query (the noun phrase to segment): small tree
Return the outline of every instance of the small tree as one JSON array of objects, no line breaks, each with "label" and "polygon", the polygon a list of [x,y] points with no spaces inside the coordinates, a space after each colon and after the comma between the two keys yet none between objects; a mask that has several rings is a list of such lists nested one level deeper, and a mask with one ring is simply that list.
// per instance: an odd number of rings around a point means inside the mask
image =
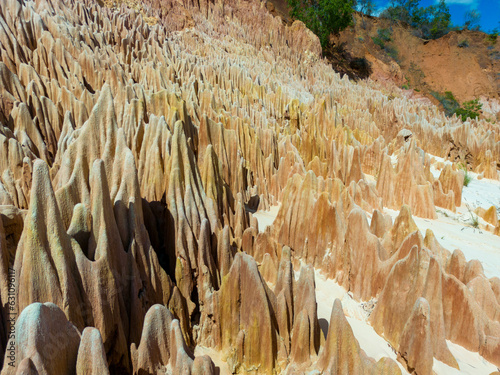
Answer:
[{"label": "small tree", "polygon": [[419,0],[391,0],[390,6],[386,9],[385,13],[389,16],[387,17],[395,21],[400,21],[409,24],[411,24],[412,19],[419,8]]},{"label": "small tree", "polygon": [[451,17],[448,6],[446,5],[445,0],[440,0],[436,6],[432,6],[432,19],[430,23],[430,38],[435,39],[447,34],[451,26]]},{"label": "small tree", "polygon": [[435,39],[444,35],[450,30],[451,24],[451,17],[449,9],[444,0],[439,0],[438,4],[425,7],[419,7],[419,0],[392,0],[390,6],[380,15],[393,21],[398,21],[406,23],[412,27],[418,36],[431,39]]},{"label": "small tree", "polygon": [[463,108],[459,108],[455,111],[456,115],[461,117],[462,121],[466,121],[468,119],[466,118],[475,119],[479,116],[479,112],[481,111],[482,107],[482,103],[479,102],[479,98],[474,100],[468,101],[463,103]]},{"label": "small tree", "polygon": [[329,45],[329,35],[333,33],[337,33],[352,24],[353,0],[288,0],[288,4],[290,9],[290,14],[293,18],[301,20],[312,31],[319,37],[322,47],[325,48]]},{"label": "small tree", "polygon": [[464,20],[464,29],[478,31],[480,27],[480,23],[481,15],[479,11],[474,9],[465,13]]},{"label": "small tree", "polygon": [[362,13],[370,16],[375,12],[375,5],[373,1],[369,0],[358,0],[357,3],[357,7],[358,11]]}]

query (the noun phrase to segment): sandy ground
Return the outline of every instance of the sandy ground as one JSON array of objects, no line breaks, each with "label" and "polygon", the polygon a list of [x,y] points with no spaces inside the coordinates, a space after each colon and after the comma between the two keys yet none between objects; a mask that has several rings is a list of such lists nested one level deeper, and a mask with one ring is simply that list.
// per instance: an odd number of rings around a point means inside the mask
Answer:
[{"label": "sandy ground", "polygon": [[457,370],[441,362],[434,359],[433,368],[434,372],[439,375],[453,375],[464,374],[471,375],[490,374],[493,372],[497,371],[497,367],[487,361],[477,353],[468,351],[462,347],[447,340],[448,347],[458,362],[460,370]]},{"label": "sandy ground", "polygon": [[197,346],[194,353],[196,357],[197,356],[209,355],[214,363],[216,367],[216,375],[230,375],[232,374],[227,364],[221,357],[221,353],[211,348],[207,348],[202,346]]},{"label": "sandy ground", "polygon": [[[463,206],[468,205],[472,208],[481,207],[485,209],[489,209],[492,206],[500,207],[500,180],[482,179],[478,179],[479,176],[473,172],[467,172],[473,178],[467,187],[463,186],[462,196]],[[435,162],[431,166],[430,170],[434,177],[438,178],[441,172],[441,169],[435,169]],[[442,158],[430,155],[437,162],[442,162],[446,164],[451,164],[451,162],[447,161]]]},{"label": "sandy ground", "polygon": [[[473,212],[478,206],[488,210],[492,205],[496,207],[500,215],[500,180],[479,179],[476,173],[468,172],[473,178],[467,187],[463,186],[462,197],[462,206],[457,208],[457,213],[437,207],[438,219],[434,220],[425,219],[413,216],[415,222],[424,237],[426,229],[431,229],[441,245],[452,252],[456,249],[460,249],[464,254],[467,260],[477,259],[482,263],[486,277],[500,277],[500,237],[485,230],[476,229],[471,226],[472,217],[478,217]],[[384,212],[388,213],[394,220],[400,212],[385,208]],[[437,179],[442,171],[435,168],[435,162],[431,167],[431,172]],[[446,164],[452,163],[436,156],[431,156],[438,162],[442,162]],[[478,218],[480,224],[488,225],[482,218]],[[391,157],[394,163],[398,158],[393,155]]]},{"label": "sandy ground", "polygon": [[[378,335],[368,322],[369,313],[363,308],[362,303],[355,301],[344,289],[331,279],[327,279],[316,270],[315,272],[316,290],[316,296],[318,307],[318,317],[320,325],[323,331],[327,332],[334,300],[338,298],[341,300],[344,312],[356,338],[360,345],[367,355],[373,358],[377,361],[384,357],[388,357],[396,361],[397,356],[391,345],[382,337]],[[497,370],[496,366],[488,362],[477,353],[468,351],[462,347],[447,340],[447,344],[451,352],[457,360],[460,370],[457,370],[439,361],[434,360],[433,371],[438,375],[453,375],[457,374],[484,375],[490,374]],[[398,362],[397,363],[401,370],[402,374],[408,374],[404,367]],[[298,271],[295,276],[298,278]]]},{"label": "sandy ground", "polygon": [[[470,216],[466,207],[462,207],[460,211],[455,214],[449,211],[438,208],[438,219],[434,220],[425,219],[413,216],[415,222],[424,237],[427,228],[433,231],[439,243],[445,248],[452,252],[456,249],[460,249],[464,254],[467,261],[474,259],[478,259],[482,264],[487,277],[500,277],[500,237],[489,232],[471,227],[468,221]],[[394,220],[398,216],[399,211],[384,208],[384,212],[388,213]]]},{"label": "sandy ground", "polygon": [[[360,303],[351,298],[344,288],[339,285],[334,281],[325,277],[315,270],[316,293],[318,319],[321,327],[326,336],[328,329],[333,303],[337,297],[341,300],[343,309],[347,319],[360,346],[364,350],[367,355],[373,358],[377,361],[383,357],[388,357],[396,361],[396,354],[387,341],[377,334],[367,321],[369,314],[365,311]],[[403,375],[409,373],[398,363]],[[298,271],[295,276],[298,278]]]},{"label": "sandy ground", "polygon": [[259,227],[259,232],[264,232],[266,227],[272,225],[278,213],[280,206],[281,205],[277,205],[275,206],[271,206],[269,211],[258,211],[254,213],[253,212],[253,216],[257,218],[258,223]]},{"label": "sandy ground", "polygon": [[[386,356],[396,361],[397,355],[393,348],[384,338],[377,334],[368,322],[369,314],[368,310],[363,307],[363,303],[354,300],[347,291],[333,280],[327,278],[317,270],[315,270],[316,294],[318,319],[322,331],[327,335],[332,307],[336,297],[341,300],[345,315],[361,348],[369,356],[377,361]],[[452,218],[447,217],[443,214],[439,214],[440,218],[436,220],[430,220],[414,217],[415,222],[424,235],[427,228],[431,228],[438,237],[450,238],[446,242],[441,238],[440,243],[447,248],[460,247],[468,259],[490,258],[496,261],[492,264],[484,265],[490,272],[500,275],[500,259],[500,237],[485,232],[473,231],[470,227],[463,231],[461,229],[464,225]],[[433,371],[438,375],[453,375],[457,374],[486,375],[497,370],[496,366],[488,362],[477,353],[471,352],[447,340],[448,347],[457,360],[460,370],[456,370],[439,361],[434,360]],[[259,230],[263,231],[265,227],[272,224],[280,206],[274,206],[267,212],[259,212],[255,213],[259,222]],[[403,375],[408,373],[403,366],[397,362]],[[392,210],[386,210],[395,218],[399,212]],[[295,276],[298,281],[300,269],[296,269]]]}]

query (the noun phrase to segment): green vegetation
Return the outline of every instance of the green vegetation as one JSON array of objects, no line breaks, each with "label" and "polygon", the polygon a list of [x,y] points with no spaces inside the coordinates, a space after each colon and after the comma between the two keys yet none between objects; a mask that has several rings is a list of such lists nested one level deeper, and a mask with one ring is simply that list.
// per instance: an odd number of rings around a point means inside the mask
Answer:
[{"label": "green vegetation", "polygon": [[467,169],[465,169],[464,176],[464,182],[463,184],[466,188],[469,184],[473,179],[472,175],[469,174]]},{"label": "green vegetation", "polygon": [[494,29],[486,38],[486,43],[493,45],[495,45],[497,41],[499,33],[498,29]]},{"label": "green vegetation", "polygon": [[436,39],[448,33],[452,28],[450,11],[444,0],[440,0],[437,4],[424,7],[419,7],[419,0],[392,0],[389,7],[382,12],[381,16],[396,22],[401,22],[414,28],[419,37],[430,39]]},{"label": "green vegetation", "polygon": [[383,41],[388,42],[392,40],[392,29],[379,29],[377,30],[378,38],[381,39]]},{"label": "green vegetation", "polygon": [[408,76],[407,79],[410,86],[414,87],[415,91],[417,87],[422,87],[425,83],[424,81],[425,75],[424,73],[417,64],[412,61],[410,64],[409,71],[408,69],[409,77]]},{"label": "green vegetation", "polygon": [[467,39],[463,39],[465,40],[460,41],[457,46],[460,48],[465,48],[469,47],[469,41]]},{"label": "green vegetation", "polygon": [[446,115],[451,117],[454,113],[463,120],[461,121],[465,121],[468,119],[466,118],[475,119],[479,117],[479,113],[482,108],[482,104],[476,99],[469,101],[464,102],[461,106],[450,91],[447,91],[443,94],[435,92],[430,92],[442,105]]},{"label": "green vegetation", "polygon": [[470,173],[469,175],[468,169],[466,165],[460,162],[460,163],[456,164],[459,169],[464,171],[464,177],[463,186],[467,187],[474,178],[473,177]]},{"label": "green vegetation", "polygon": [[389,42],[393,39],[391,38],[392,32],[392,30],[388,29],[378,29],[377,32],[377,36],[373,37],[372,36],[372,41],[382,49],[384,49],[387,42]]},{"label": "green vegetation", "polygon": [[295,19],[301,20],[305,25],[319,37],[322,47],[325,48],[329,46],[329,35],[332,33],[337,33],[352,24],[352,17],[354,4],[352,0],[287,0],[290,10],[290,16]]},{"label": "green vegetation", "polygon": [[362,13],[362,14],[371,15],[375,12],[375,7],[376,9],[374,2],[370,0],[357,0],[356,4],[355,4],[358,11]]},{"label": "green vegetation", "polygon": [[453,95],[451,91],[447,91],[443,94],[442,94],[435,92],[431,92],[431,96],[432,94],[442,105],[446,115],[448,116],[452,116],[459,107],[460,109],[460,105]]},{"label": "green vegetation", "polygon": [[468,101],[463,103],[463,107],[459,108],[455,110],[455,114],[457,114],[457,116],[461,117],[462,121],[466,121],[468,119],[466,118],[475,119],[480,116],[479,115],[480,110],[482,109],[482,105],[479,101],[479,99],[473,99],[475,100]]},{"label": "green vegetation", "polygon": [[372,37],[372,41],[384,51],[392,58],[397,61],[398,59],[398,52],[395,47],[388,44],[392,41],[392,29],[377,29],[377,36]]},{"label": "green vegetation", "polygon": [[479,220],[478,216],[473,213],[468,204],[466,205],[470,215],[469,224],[474,228],[479,229]]},{"label": "green vegetation", "polygon": [[481,15],[479,11],[474,9],[471,10],[466,12],[464,18],[464,29],[468,30],[479,31],[480,27],[480,21]]},{"label": "green vegetation", "polygon": [[385,50],[388,55],[394,60],[398,62],[399,62],[398,51],[395,47],[387,46],[386,46]]}]

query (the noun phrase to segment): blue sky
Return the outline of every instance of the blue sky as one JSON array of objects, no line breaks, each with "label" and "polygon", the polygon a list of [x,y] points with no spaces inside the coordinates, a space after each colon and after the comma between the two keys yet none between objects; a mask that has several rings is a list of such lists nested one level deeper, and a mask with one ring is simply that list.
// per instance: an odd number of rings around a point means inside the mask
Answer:
[{"label": "blue sky", "polygon": [[[483,31],[488,32],[495,28],[500,29],[499,20],[500,22],[500,0],[446,0],[450,10],[452,21],[454,25],[463,25],[464,21],[464,16],[466,12],[472,9],[477,9],[481,14],[480,24]],[[377,10],[384,9],[389,4],[389,0],[375,0],[377,6]],[[420,6],[428,6],[438,1],[436,0],[420,0]]]}]

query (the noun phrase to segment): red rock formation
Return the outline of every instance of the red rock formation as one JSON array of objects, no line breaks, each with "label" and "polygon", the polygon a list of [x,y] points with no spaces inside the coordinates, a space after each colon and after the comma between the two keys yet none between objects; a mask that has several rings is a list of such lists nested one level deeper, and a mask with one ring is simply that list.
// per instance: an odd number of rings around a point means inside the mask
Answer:
[{"label": "red rock formation", "polygon": [[[431,219],[436,217],[435,205],[453,210],[461,204],[463,173],[447,165],[437,180],[431,175],[428,153],[466,163],[486,177],[495,177],[500,151],[497,125],[481,121],[466,124],[455,118],[445,118],[436,108],[401,97],[389,97],[372,82],[352,82],[338,76],[321,58],[320,40],[299,21],[286,26],[258,1],[199,2],[162,0],[128,1],[63,0],[26,2],[14,0],[0,3],[0,348],[4,354],[3,373],[98,374],[138,373],[213,374],[217,371],[211,357],[192,355],[197,345],[219,352],[233,372],[273,374],[318,371],[329,373],[398,373],[397,364],[385,358],[376,363],[364,354],[336,301],[326,341],[318,323],[315,271],[319,269],[345,287],[357,301],[378,300],[370,321],[397,350],[410,370],[427,373],[433,357],[457,367],[444,339],[451,340],[499,365],[500,282],[486,278],[479,261],[467,261],[458,249],[451,255],[429,230],[423,239],[410,214]],[[17,358],[13,369],[7,363],[10,280],[16,278]],[[251,212],[280,204],[275,223],[266,228]],[[494,227],[499,228],[494,209],[480,214]],[[401,210],[394,224],[382,207]],[[293,264],[302,268],[296,281]]]},{"label": "red rock formation", "polygon": [[370,358],[361,350],[349,324],[346,319],[342,310],[342,306],[340,301],[336,299],[333,306],[330,320],[330,324],[326,341],[325,348],[320,357],[317,364],[318,369],[326,374],[361,374],[365,373],[396,374],[402,373],[394,361],[381,359],[377,362]]}]

